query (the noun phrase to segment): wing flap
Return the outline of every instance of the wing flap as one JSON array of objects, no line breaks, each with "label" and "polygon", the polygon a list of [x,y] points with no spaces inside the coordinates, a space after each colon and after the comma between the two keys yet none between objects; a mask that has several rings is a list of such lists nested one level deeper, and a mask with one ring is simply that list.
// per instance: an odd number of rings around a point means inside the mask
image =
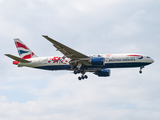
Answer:
[{"label": "wing flap", "polygon": [[7,56],[13,59],[22,63],[30,63],[30,61],[23,59],[19,57],[17,57],[13,55],[9,54],[4,54]]}]

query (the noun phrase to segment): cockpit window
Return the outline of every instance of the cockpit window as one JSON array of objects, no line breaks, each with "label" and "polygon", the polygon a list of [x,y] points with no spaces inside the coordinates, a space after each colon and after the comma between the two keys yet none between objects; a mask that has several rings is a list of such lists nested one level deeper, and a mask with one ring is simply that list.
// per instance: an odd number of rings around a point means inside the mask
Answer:
[{"label": "cockpit window", "polygon": [[147,58],[150,58],[148,55]]}]

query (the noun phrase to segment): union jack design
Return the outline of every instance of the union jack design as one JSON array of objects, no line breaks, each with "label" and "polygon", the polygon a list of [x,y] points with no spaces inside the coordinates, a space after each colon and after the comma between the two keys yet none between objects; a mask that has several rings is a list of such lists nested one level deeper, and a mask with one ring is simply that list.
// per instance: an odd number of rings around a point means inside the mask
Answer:
[{"label": "union jack design", "polygon": [[28,59],[32,58],[37,57],[24,43],[19,39],[14,39],[15,44],[17,48],[19,55],[22,59]]}]

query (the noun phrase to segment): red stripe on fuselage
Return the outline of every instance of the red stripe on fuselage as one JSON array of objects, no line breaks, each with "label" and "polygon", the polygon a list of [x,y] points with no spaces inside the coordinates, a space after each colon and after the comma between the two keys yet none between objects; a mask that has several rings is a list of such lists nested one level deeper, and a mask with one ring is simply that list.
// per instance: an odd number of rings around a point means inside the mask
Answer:
[{"label": "red stripe on fuselage", "polygon": [[17,48],[21,47],[25,49],[28,49],[26,46],[18,42],[15,42]]},{"label": "red stripe on fuselage", "polygon": [[130,56],[136,56],[140,57],[142,55],[127,55]]}]

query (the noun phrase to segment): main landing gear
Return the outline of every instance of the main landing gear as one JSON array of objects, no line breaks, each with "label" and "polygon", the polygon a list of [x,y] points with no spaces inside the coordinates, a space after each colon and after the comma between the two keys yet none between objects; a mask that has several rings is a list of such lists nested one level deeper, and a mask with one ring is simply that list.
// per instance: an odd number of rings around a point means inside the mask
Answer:
[{"label": "main landing gear", "polygon": [[78,77],[78,81],[79,80],[87,79],[89,77],[87,75],[83,75],[85,74],[85,70],[80,70],[76,69],[74,72],[74,74],[81,73],[82,75]]},{"label": "main landing gear", "polygon": [[142,70],[144,67],[145,66],[141,66],[140,69],[139,73],[142,74]]},{"label": "main landing gear", "polygon": [[86,75],[81,75],[83,76],[77,78],[80,80],[83,79],[87,79],[89,77]]}]

